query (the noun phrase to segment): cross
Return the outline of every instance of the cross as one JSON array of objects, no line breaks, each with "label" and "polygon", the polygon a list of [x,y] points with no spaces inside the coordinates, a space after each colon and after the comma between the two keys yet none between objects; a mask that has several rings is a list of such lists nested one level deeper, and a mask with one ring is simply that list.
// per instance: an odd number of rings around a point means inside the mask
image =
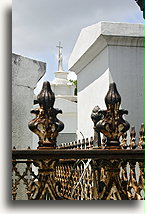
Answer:
[{"label": "cross", "polygon": [[55,47],[58,47],[59,48],[58,59],[58,71],[63,71],[63,61],[62,63],[63,59],[61,49],[64,47],[61,47],[61,43],[59,40],[59,45]]},{"label": "cross", "polygon": [[55,47],[58,47],[59,49],[60,52],[60,49],[64,48],[62,47],[61,46],[61,42],[59,40],[59,45]]}]

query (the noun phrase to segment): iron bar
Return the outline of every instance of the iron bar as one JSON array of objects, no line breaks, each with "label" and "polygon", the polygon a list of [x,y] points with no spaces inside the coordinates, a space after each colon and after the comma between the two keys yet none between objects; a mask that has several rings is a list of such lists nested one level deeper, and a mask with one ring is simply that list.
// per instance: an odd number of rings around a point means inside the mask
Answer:
[{"label": "iron bar", "polygon": [[52,149],[50,150],[13,150],[12,153],[12,159],[26,159],[33,160],[59,159],[90,159],[88,158],[97,159],[112,159],[139,160],[144,160],[144,152],[143,148],[142,150],[119,150],[99,149],[95,149],[91,150],[85,149],[81,150],[61,149]]}]

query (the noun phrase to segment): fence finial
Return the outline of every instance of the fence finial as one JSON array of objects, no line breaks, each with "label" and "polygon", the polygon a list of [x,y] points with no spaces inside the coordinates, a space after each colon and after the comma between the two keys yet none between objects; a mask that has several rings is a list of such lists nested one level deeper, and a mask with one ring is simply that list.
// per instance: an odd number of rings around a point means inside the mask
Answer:
[{"label": "fence finial", "polygon": [[100,110],[99,106],[95,106],[93,109],[91,114],[91,118],[94,123],[94,143],[93,148],[99,148],[101,145],[101,139],[100,132],[96,129],[96,125],[102,118],[103,120],[103,115],[100,111]]},{"label": "fence finial", "polygon": [[105,102],[106,104],[107,110],[100,110],[100,114],[101,112],[104,116],[104,118],[97,123],[95,128],[100,132],[102,132],[107,138],[107,144],[106,148],[121,148],[120,145],[119,139],[130,127],[129,123],[122,118],[123,114],[128,114],[128,111],[123,109],[119,110],[119,109],[121,102],[121,97],[119,94],[115,83],[111,83],[109,87],[109,90],[105,98]]},{"label": "fence finial", "polygon": [[29,129],[37,135],[38,135],[39,139],[39,143],[38,141],[39,146],[38,149],[44,149],[55,148],[56,146],[56,139],[58,135],[58,133],[64,129],[64,124],[57,118],[57,114],[63,112],[59,109],[57,109],[53,108],[53,107],[55,100],[55,96],[51,89],[50,83],[47,81],[43,83],[43,85],[42,89],[40,93],[37,97],[37,101],[40,107],[32,110],[31,111],[32,114],[35,114],[36,117],[31,121],[30,121],[28,125]]}]

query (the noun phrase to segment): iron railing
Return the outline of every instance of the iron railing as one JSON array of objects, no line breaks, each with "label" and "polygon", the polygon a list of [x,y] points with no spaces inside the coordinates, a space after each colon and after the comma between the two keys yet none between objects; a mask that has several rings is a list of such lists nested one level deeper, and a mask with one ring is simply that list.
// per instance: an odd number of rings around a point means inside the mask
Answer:
[{"label": "iron railing", "polygon": [[94,123],[95,138],[72,142],[67,144],[56,146],[56,137],[63,127],[63,123],[56,118],[57,113],[62,111],[53,108],[55,98],[48,83],[44,83],[43,90],[38,96],[38,102],[41,107],[31,112],[37,116],[29,124],[30,129],[39,136],[39,145],[36,150],[32,150],[29,148],[26,150],[18,150],[14,148],[12,152],[13,177],[12,180],[12,196],[13,200],[140,200],[144,199],[144,124],[142,124],[139,133],[139,139],[136,139],[135,127],[132,127],[130,131],[130,136],[127,136],[127,130],[129,130],[129,123],[122,118],[122,115],[128,111],[124,110],[120,110],[119,107],[121,102],[121,98],[114,83],[111,85],[109,90],[105,99],[107,110],[100,110],[99,108],[95,108],[91,117]]},{"label": "iron railing", "polygon": [[[114,199],[124,200],[122,199],[131,200],[139,200],[143,199],[144,181],[144,153],[143,149],[130,149],[118,150],[98,149],[79,149],[77,150],[73,149],[39,150],[13,150],[13,189],[12,194],[14,200],[18,199],[39,200],[91,200],[105,200]],[[19,191],[19,186],[23,185],[23,192]]]}]

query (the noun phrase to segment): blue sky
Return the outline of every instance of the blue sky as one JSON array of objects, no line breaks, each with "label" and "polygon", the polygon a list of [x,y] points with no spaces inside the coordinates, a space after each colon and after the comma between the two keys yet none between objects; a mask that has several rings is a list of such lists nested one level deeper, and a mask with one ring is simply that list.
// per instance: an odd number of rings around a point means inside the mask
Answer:
[{"label": "blue sky", "polygon": [[47,63],[47,71],[44,77],[40,82],[36,91],[36,93],[40,90],[42,83],[45,79],[51,81],[54,79],[54,74],[57,70],[57,56],[58,50],[56,47],[59,41],[61,41],[63,48],[63,58],[64,70],[67,71],[69,57],[81,30],[83,28],[101,21],[125,22],[136,23],[143,23],[143,15],[138,6],[134,0],[126,0],[116,1],[112,0],[108,1],[104,0],[72,0],[74,1],[66,0],[60,0],[62,1],[54,0],[22,0],[24,1],[17,0],[13,0],[12,11],[12,50],[14,53],[38,60],[43,61]]}]

